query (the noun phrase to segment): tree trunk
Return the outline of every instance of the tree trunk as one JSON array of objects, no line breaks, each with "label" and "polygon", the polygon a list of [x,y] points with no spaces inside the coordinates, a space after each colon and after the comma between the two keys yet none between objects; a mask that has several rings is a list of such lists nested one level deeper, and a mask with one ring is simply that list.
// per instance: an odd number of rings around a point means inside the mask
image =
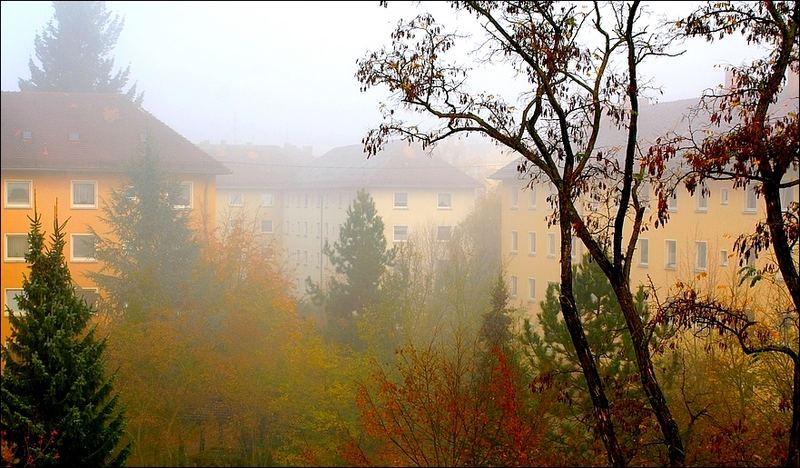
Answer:
[{"label": "tree trunk", "polygon": [[[561,285],[560,302],[562,315],[574,346],[585,378],[593,406],[593,413],[595,421],[595,430],[605,446],[610,466],[621,467],[626,466],[626,462],[617,440],[612,420],[608,401],[605,394],[602,380],[599,375],[596,363],[588,344],[579,316],[572,288],[571,237],[571,225],[566,208],[559,208],[561,239]],[[566,206],[559,200],[559,207]]]},{"label": "tree trunk", "polygon": [[792,422],[789,443],[786,466],[794,468],[800,468],[800,358],[794,360],[793,391],[793,396],[792,401],[793,405]]},{"label": "tree trunk", "polygon": [[645,335],[643,325],[635,306],[628,282],[617,277],[611,281],[630,332],[640,377],[645,393],[658,421],[668,452],[670,466],[685,466],[685,454],[678,426],[672,415],[654,372],[648,341]]}]

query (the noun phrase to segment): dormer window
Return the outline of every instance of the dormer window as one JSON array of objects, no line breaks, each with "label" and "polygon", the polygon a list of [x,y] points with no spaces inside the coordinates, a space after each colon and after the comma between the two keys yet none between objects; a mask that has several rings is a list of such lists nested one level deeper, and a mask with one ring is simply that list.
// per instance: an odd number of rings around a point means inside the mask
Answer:
[{"label": "dormer window", "polygon": [[80,141],[80,136],[79,132],[70,132],[68,137],[69,139],[69,141],[76,142],[76,141]]},{"label": "dormer window", "polygon": [[22,132],[22,137],[24,141],[30,141],[32,138],[32,131],[28,130],[26,130]]}]

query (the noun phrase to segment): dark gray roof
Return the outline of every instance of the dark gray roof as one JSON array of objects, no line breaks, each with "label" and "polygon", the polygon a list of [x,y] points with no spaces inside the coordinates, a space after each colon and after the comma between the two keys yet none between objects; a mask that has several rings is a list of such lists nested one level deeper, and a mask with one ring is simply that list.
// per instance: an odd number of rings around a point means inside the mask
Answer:
[{"label": "dark gray roof", "polygon": [[256,145],[244,144],[240,145],[220,144],[211,144],[204,142],[197,145],[231,170],[230,175],[217,176],[217,187],[222,188],[291,188],[300,180],[302,172],[312,161],[310,150],[303,150],[290,146]]},{"label": "dark gray roof", "polygon": [[368,159],[361,145],[353,145],[336,148],[314,160],[310,166],[302,172],[302,186],[317,188],[456,188],[472,189],[479,187],[480,183],[457,168],[438,157],[426,153],[417,145],[409,145],[404,142],[391,142],[378,154]]}]

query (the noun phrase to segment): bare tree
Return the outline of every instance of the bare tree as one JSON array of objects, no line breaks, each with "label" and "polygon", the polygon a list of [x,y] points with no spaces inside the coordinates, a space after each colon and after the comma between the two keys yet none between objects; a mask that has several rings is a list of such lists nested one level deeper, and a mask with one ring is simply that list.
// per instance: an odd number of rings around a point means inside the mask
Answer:
[{"label": "bare tree", "polygon": [[[638,66],[650,56],[664,55],[670,39],[645,27],[639,3],[581,4],[554,2],[466,2],[452,2],[454,8],[476,17],[486,35],[475,53],[481,63],[511,67],[530,89],[513,103],[493,94],[468,91],[469,68],[445,61],[449,50],[461,43],[462,36],[447,32],[427,13],[408,21],[401,21],[392,35],[392,46],[369,54],[359,61],[357,77],[365,89],[385,84],[391,93],[391,102],[383,104],[384,121],[363,139],[365,152],[374,156],[391,136],[422,143],[426,147],[461,133],[480,133],[524,157],[518,171],[550,182],[556,189],[551,200],[561,235],[561,308],[586,379],[594,408],[597,434],[603,439],[611,465],[625,465],[614,431],[603,386],[579,319],[572,291],[571,238],[574,230],[610,281],[620,304],[632,340],[642,385],[660,426],[671,465],[683,465],[685,457],[680,434],[655,375],[648,345],[651,333],[636,311],[630,284],[630,268],[645,209],[638,196],[645,168],[636,164],[641,156],[637,138],[639,106]],[[600,178],[615,195],[616,204],[610,223],[603,224],[590,215],[583,216],[576,207],[577,200]],[[598,146],[601,129],[615,125],[624,128],[627,133],[621,156]],[[398,117],[397,108],[435,117],[435,123],[426,128]]]}]

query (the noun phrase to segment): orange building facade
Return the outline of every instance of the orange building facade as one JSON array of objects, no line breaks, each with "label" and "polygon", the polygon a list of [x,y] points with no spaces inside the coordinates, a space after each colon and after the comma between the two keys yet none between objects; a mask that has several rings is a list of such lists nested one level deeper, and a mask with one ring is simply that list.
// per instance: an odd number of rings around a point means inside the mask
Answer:
[{"label": "orange building facade", "polygon": [[3,311],[0,318],[0,338],[4,341],[10,334],[7,307],[17,311],[15,296],[21,291],[23,278],[29,269],[23,257],[28,247],[27,236],[35,207],[40,214],[45,232],[52,233],[56,203],[59,222],[67,221],[65,254],[75,286],[90,300],[99,291],[86,274],[100,270],[101,266],[93,257],[95,240],[90,228],[103,235],[107,231],[101,220],[104,204],[113,190],[125,185],[128,163],[140,153],[145,142],[155,149],[162,165],[180,184],[182,199],[177,209],[191,210],[193,226],[201,237],[212,235],[215,224],[216,175],[227,173],[227,169],[169,127],[121,95],[77,93],[2,92],[2,168],[0,172],[2,191],[2,216],[0,220],[2,239],[2,273]]}]

